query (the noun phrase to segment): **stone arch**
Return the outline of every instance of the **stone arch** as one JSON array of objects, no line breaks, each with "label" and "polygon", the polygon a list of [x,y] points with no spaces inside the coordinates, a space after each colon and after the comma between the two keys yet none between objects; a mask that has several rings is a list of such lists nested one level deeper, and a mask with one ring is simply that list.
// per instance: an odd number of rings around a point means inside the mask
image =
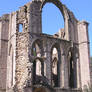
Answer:
[{"label": "stone arch", "polygon": [[40,3],[42,3],[40,9],[41,12],[43,7],[46,3],[53,3],[60,11],[64,19],[64,24],[65,38],[67,40],[69,40],[70,34],[70,32],[68,32],[69,30],[68,20],[70,15],[68,11],[69,11],[66,6],[61,3],[60,0],[44,0]]},{"label": "stone arch", "polygon": [[53,3],[58,9],[59,7],[59,11],[60,9],[62,16],[63,14],[64,20],[65,18],[64,11],[64,7],[62,3],[58,0],[44,0],[44,2],[43,0],[40,8],[41,12],[43,7],[46,3]]},{"label": "stone arch", "polygon": [[42,40],[38,39],[37,38],[34,42],[33,40],[31,52],[32,56],[42,57],[40,56],[42,56],[43,48]]},{"label": "stone arch", "polygon": [[[74,34],[75,36],[75,31],[78,29],[74,28],[75,27],[74,25],[78,25],[77,24],[77,21],[73,14],[65,5],[60,2],[60,0],[37,0],[39,1],[35,0],[33,1],[32,2],[30,6],[30,13],[31,11],[30,16],[30,22],[31,20],[30,25],[30,32],[35,33],[42,33],[42,22],[41,24],[42,18],[42,14],[41,16],[43,6],[47,3],[53,3],[58,9],[59,7],[59,11],[60,10],[62,15],[63,15],[64,20],[64,24],[65,28],[64,26],[65,34],[64,40],[65,38],[65,40],[69,40],[74,41],[73,38]],[[75,24],[73,25],[72,25],[70,24]],[[74,26],[73,28],[72,26],[73,26]]]},{"label": "stone arch", "polygon": [[[51,75],[52,79],[52,86],[56,87],[60,86],[60,73],[59,75],[60,71],[59,73],[60,69],[61,57],[60,45],[57,43],[53,44],[53,45],[51,49],[51,63],[52,67],[51,65],[52,77]],[[53,67],[54,64],[55,67]],[[55,53],[54,51],[55,49]],[[53,54],[53,52],[54,52],[54,53]]]},{"label": "stone arch", "polygon": [[[73,22],[74,24],[76,20],[72,12],[64,5],[59,1],[61,0],[37,0],[39,1],[35,0],[33,1],[32,2],[30,6],[30,13],[31,11],[30,16],[30,22],[31,20],[30,25],[30,32],[35,33],[42,33],[42,22],[41,24],[42,19],[42,15],[40,14],[42,14],[42,10],[43,6],[47,3],[52,3],[58,8],[59,8],[60,11],[63,16],[64,20],[64,24],[65,28],[64,26],[65,33],[65,35],[64,39],[67,40],[72,40],[73,36],[72,38],[72,34],[71,36],[73,30],[75,31],[73,26],[73,28],[72,30],[72,27],[69,27],[72,25],[69,25]],[[71,21],[72,18],[73,21]],[[74,36],[74,33],[73,34]]]},{"label": "stone arch", "polygon": [[[78,49],[75,47],[70,47],[70,50],[69,48],[67,59],[68,57],[67,61],[68,59],[68,73],[69,83],[69,87],[72,88],[77,88],[77,82],[79,82],[79,79],[78,81],[79,77],[79,76],[77,72],[79,72],[77,70],[79,69],[76,69],[80,66],[77,66],[77,63],[80,63],[77,61],[78,55]],[[78,80],[77,78],[78,77]]]}]

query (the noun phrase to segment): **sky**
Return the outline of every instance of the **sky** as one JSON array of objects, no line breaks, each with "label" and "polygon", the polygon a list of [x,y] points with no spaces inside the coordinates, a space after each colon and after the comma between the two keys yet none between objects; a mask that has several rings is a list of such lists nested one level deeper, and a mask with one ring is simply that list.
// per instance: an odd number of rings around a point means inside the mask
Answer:
[{"label": "sky", "polygon": [[[81,21],[82,20],[86,20],[89,24],[89,31],[90,47],[90,52],[92,57],[92,0],[62,0],[60,1],[68,7],[66,8],[69,8],[73,13],[77,19]],[[42,29],[43,33],[52,34],[56,33],[59,29],[64,27],[64,21],[61,13],[57,7],[53,4],[52,3],[48,3],[43,7],[42,14]],[[20,7],[27,3],[31,1],[32,0],[1,0],[0,3],[0,16],[4,15],[2,14],[10,13],[19,9],[19,7]]]}]

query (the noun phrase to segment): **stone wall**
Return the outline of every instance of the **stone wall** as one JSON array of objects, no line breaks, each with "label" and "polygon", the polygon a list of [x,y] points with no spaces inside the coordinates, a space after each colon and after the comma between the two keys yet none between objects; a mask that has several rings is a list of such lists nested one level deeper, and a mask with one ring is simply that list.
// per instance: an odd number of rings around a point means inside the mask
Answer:
[{"label": "stone wall", "polygon": [[28,34],[26,33],[19,33],[17,34],[17,38],[16,43],[17,41],[16,47],[17,45],[16,52],[16,79],[15,77],[16,81],[16,85],[19,91],[20,90],[24,87],[25,84],[24,84],[26,81],[28,77],[28,65],[29,61],[28,54],[28,41],[29,43],[28,38]]},{"label": "stone wall", "polygon": [[15,59],[16,57],[16,12],[14,12],[10,14],[9,17],[9,30],[8,43],[8,52],[7,57],[8,55],[7,60],[7,82],[8,86],[7,84],[7,90],[9,90],[15,83],[15,77],[16,63]]},{"label": "stone wall", "polygon": [[78,23],[78,34],[79,48],[79,55],[80,59],[79,57],[80,61],[80,69],[81,79],[81,83],[82,89],[86,84],[87,86],[89,82],[90,84],[90,74],[89,65],[90,59],[89,48],[89,44],[88,31],[88,23],[84,21],[82,21]]}]

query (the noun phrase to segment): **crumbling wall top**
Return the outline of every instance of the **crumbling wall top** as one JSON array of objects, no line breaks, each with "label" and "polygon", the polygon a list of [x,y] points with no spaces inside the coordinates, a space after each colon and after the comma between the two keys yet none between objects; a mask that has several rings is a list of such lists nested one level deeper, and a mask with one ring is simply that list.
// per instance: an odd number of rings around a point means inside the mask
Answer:
[{"label": "crumbling wall top", "polygon": [[4,14],[1,18],[0,16],[0,21],[9,21],[9,14]]}]

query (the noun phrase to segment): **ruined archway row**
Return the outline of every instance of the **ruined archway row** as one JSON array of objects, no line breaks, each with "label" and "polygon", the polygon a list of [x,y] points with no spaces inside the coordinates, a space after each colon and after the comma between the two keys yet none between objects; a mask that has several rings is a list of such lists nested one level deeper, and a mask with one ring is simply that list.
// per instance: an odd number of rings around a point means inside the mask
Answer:
[{"label": "ruined archway row", "polygon": [[[44,74],[46,74],[45,77],[48,81],[49,80],[48,84],[56,87],[61,86],[62,86],[63,82],[62,84],[62,81],[68,81],[67,84],[68,87],[77,87],[77,85],[74,81],[75,85],[74,83],[73,86],[69,85],[70,79],[74,77],[72,76],[70,76],[69,72],[70,72],[69,70],[70,66],[68,65],[70,65],[69,61],[70,63],[70,59],[71,57],[75,58],[75,56],[71,56],[67,53],[71,52],[70,49],[72,48],[71,46],[71,42],[63,41],[64,40],[60,41],[59,39],[51,38],[50,40],[49,36],[47,37],[44,36],[44,35],[40,37],[38,35],[38,37],[36,36],[38,38],[35,38],[35,34],[34,35],[30,35],[35,39],[33,39],[29,42],[31,42],[29,50],[30,56],[29,54],[30,62],[34,63],[32,62],[34,62],[36,58],[42,59],[42,60],[45,64],[45,70],[46,68],[45,73],[48,70],[48,76],[47,73]],[[38,48],[37,53],[35,52],[37,54],[35,54],[31,51],[34,51],[31,49],[35,49],[33,47],[36,42],[37,46],[36,44],[37,48],[36,49]],[[68,78],[64,80],[62,76],[65,76]],[[65,69],[64,73],[66,74],[64,75],[62,73],[63,69]],[[55,81],[56,78],[59,81]],[[76,52],[77,54],[79,53],[77,52]],[[75,62],[75,60],[72,61]],[[71,51],[73,52],[74,50]],[[42,44],[39,44],[40,43]]]},{"label": "ruined archway row", "polygon": [[[17,21],[16,20],[17,27],[16,25],[17,29],[16,30],[21,32],[21,30],[24,32],[38,33],[42,33],[43,29],[42,31],[42,12],[43,12],[42,10],[46,3],[53,3],[60,11],[63,17],[64,21],[64,25],[65,37],[64,36],[65,40],[70,40],[74,42],[76,42],[78,40],[77,37],[78,39],[77,35],[77,31],[76,24],[77,26],[77,21],[72,12],[70,11],[69,10],[66,6],[61,3],[60,0],[39,0],[37,1],[35,0],[31,2],[20,8],[19,12],[18,10],[16,15]],[[20,30],[20,27],[24,27],[22,28]]]}]

